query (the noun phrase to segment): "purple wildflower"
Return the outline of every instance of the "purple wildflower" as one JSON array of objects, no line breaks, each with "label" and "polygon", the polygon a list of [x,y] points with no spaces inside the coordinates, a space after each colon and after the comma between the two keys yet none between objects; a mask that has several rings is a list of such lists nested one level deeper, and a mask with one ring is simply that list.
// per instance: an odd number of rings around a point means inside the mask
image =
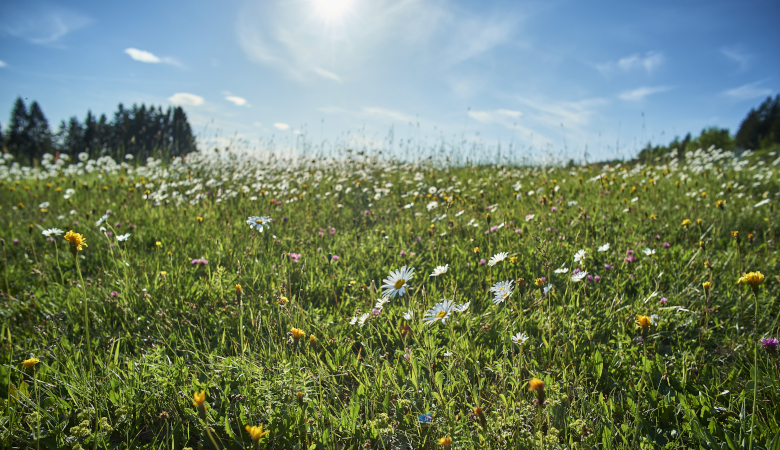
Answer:
[{"label": "purple wildflower", "polygon": [[482,266],[486,264],[486,260],[484,259],[480,259],[479,264],[479,266]]},{"label": "purple wildflower", "polygon": [[765,351],[772,354],[776,353],[778,345],[780,342],[777,338],[764,338],[760,341]]}]

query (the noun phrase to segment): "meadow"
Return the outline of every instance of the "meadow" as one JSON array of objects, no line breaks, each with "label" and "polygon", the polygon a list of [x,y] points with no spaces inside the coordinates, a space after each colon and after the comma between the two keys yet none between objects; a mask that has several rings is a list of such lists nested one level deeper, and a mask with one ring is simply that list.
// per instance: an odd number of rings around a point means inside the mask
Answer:
[{"label": "meadow", "polygon": [[342,158],[262,159],[233,154],[195,153],[171,161],[48,156],[36,167],[21,167],[6,155],[0,168],[0,235],[2,242],[0,393],[3,411],[0,442],[3,448],[427,449],[445,448],[542,449],[780,449],[780,372],[778,354],[778,262],[776,240],[779,157],[770,153],[732,153],[710,148],[678,156],[673,152],[646,162],[562,166],[450,165],[432,160],[410,163],[347,151]]}]

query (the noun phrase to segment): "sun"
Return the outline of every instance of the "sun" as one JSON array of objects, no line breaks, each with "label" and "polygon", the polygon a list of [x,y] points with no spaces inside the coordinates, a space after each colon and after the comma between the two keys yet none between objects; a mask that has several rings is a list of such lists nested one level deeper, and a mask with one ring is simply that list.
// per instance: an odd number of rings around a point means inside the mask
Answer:
[{"label": "sun", "polygon": [[318,12],[328,19],[332,19],[340,17],[348,8],[352,2],[352,0],[313,0],[317,8]]}]

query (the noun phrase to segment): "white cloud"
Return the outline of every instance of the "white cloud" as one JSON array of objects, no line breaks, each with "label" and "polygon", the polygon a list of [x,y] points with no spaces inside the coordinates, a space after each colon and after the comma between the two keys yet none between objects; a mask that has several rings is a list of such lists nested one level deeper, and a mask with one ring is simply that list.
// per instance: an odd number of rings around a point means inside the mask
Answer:
[{"label": "white cloud", "polygon": [[204,104],[204,99],[197,95],[189,93],[176,93],[167,99],[174,104],[184,106],[198,106]]},{"label": "white cloud", "polygon": [[382,108],[372,107],[364,107],[363,112],[367,114],[372,116],[376,116],[389,119],[396,121],[411,123],[419,120],[419,118],[399,112],[386,109]]},{"label": "white cloud", "polygon": [[134,48],[127,48],[124,52],[130,56],[134,60],[146,63],[158,63],[162,60],[156,56],[152,53]]},{"label": "white cloud", "polygon": [[744,100],[763,97],[771,95],[774,92],[768,88],[763,88],[759,86],[766,80],[761,80],[747,84],[725,91],[724,95],[732,97],[740,100]]},{"label": "white cloud", "polygon": [[624,72],[628,72],[637,69],[643,69],[650,73],[654,71],[664,63],[665,59],[663,52],[653,51],[649,51],[643,56],[636,54],[622,58],[617,61],[612,61],[596,65],[597,69],[603,73],[610,73],[619,69]]},{"label": "white cloud", "polygon": [[739,65],[741,70],[744,70],[748,68],[750,60],[752,59],[752,55],[745,52],[741,49],[736,47],[724,47],[720,49],[721,53],[729,59],[735,62]]},{"label": "white cloud", "polygon": [[0,68],[2,67],[6,67],[7,65],[4,61],[0,60]]},{"label": "white cloud", "polygon": [[241,106],[245,105],[250,106],[247,104],[247,100],[241,97],[235,96],[230,96],[230,95],[225,97],[226,100],[231,102],[235,104],[237,106]]},{"label": "white cloud", "polygon": [[318,67],[314,68],[314,70],[317,74],[324,78],[333,80],[334,81],[340,82],[342,81],[340,77],[334,73]]},{"label": "white cloud", "polygon": [[182,66],[179,62],[172,58],[168,57],[159,57],[150,52],[133,48],[128,48],[123,51],[127,54],[134,60],[146,63],[164,63],[178,66]]},{"label": "white cloud", "polygon": [[273,126],[278,129],[281,130],[285,130],[289,129],[290,126],[288,124],[284,123],[274,123]]},{"label": "white cloud", "polygon": [[78,12],[47,2],[33,0],[22,2],[5,2],[0,7],[0,17],[3,17],[3,24],[0,24],[0,30],[14,36],[35,44],[44,45],[56,45],[60,39],[72,32],[92,23],[92,19]]},{"label": "white cloud", "polygon": [[506,126],[513,120],[517,120],[522,114],[522,112],[518,111],[502,109],[491,111],[469,111],[468,115],[474,119],[482,123],[498,123],[503,124]]},{"label": "white cloud", "polygon": [[639,101],[643,100],[647,96],[668,91],[674,88],[673,87],[663,86],[659,86],[655,87],[641,87],[630,91],[626,91],[619,94],[619,98],[626,101]]}]

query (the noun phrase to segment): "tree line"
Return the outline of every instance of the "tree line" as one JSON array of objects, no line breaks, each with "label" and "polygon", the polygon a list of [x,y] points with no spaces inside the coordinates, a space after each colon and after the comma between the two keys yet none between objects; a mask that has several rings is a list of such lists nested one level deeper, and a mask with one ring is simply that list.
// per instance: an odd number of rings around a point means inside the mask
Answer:
[{"label": "tree line", "polygon": [[775,98],[769,97],[757,108],[752,108],[740,125],[736,134],[732,136],[727,128],[711,127],[703,129],[699,136],[694,138],[689,132],[681,141],[678,136],[666,146],[652,146],[648,144],[638,155],[639,160],[649,160],[666,154],[673,149],[677,149],[679,157],[683,158],[686,152],[694,151],[700,148],[706,149],[712,146],[725,150],[750,150],[766,152],[780,150],[780,93]]},{"label": "tree line", "polygon": [[183,155],[197,150],[195,138],[182,107],[168,107],[165,111],[161,107],[138,105],[126,109],[121,103],[110,121],[104,113],[97,117],[89,110],[83,122],[74,116],[67,121],[62,120],[56,130],[52,131],[39,103],[34,100],[28,107],[20,96],[15,102],[6,128],[0,128],[0,145],[5,153],[11,153],[20,163],[33,165],[40,161],[44,153],[64,153],[73,157],[83,152],[94,158],[106,155],[119,159],[129,154],[143,161],[149,156],[169,158]]}]

